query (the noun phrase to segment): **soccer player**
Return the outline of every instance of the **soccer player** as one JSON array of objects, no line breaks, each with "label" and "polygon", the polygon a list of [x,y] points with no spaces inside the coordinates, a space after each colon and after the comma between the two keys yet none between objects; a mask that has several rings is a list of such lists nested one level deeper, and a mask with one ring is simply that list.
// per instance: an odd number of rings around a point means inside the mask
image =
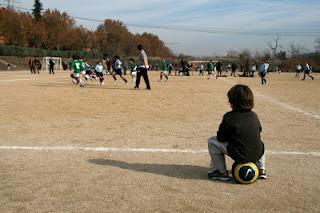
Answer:
[{"label": "soccer player", "polygon": [[35,58],[34,61],[34,73],[40,74],[41,64],[41,63],[38,58]]},{"label": "soccer player", "polygon": [[84,85],[84,83],[82,79],[81,78],[81,73],[83,69],[83,64],[82,64],[83,62],[81,61],[79,56],[77,57],[75,57],[77,58],[73,60],[71,64],[71,68],[73,69],[73,74],[72,72],[71,76],[73,83],[75,83],[79,85],[81,86],[79,87],[83,87]]},{"label": "soccer player", "polygon": [[96,65],[95,67],[95,71],[96,75],[99,79],[101,85],[104,85],[104,78],[103,69],[103,65],[101,60],[99,60]]},{"label": "soccer player", "polygon": [[302,80],[305,80],[306,75],[308,75],[313,81],[314,79],[314,77],[310,75],[311,70],[309,65],[307,61],[306,64],[304,66],[304,76]]},{"label": "soccer player", "polygon": [[168,66],[168,71],[169,71],[168,75],[172,75],[172,72],[174,68],[172,63],[171,62]]},{"label": "soccer player", "polygon": [[297,66],[296,64],[296,73],[295,78],[299,78],[300,72],[302,71],[302,67],[299,63]]},{"label": "soccer player", "polygon": [[236,70],[238,69],[236,64],[234,63],[232,63],[231,66],[231,76],[237,77],[236,76]]},{"label": "soccer player", "polygon": [[222,76],[222,65],[220,60],[216,63],[216,67],[215,65],[217,72],[216,79],[218,76]]},{"label": "soccer player", "polygon": [[214,61],[210,61],[208,65],[208,79],[210,79],[210,76],[215,74],[214,73],[215,66],[213,62]]},{"label": "soccer player", "polygon": [[162,81],[163,75],[166,79],[167,81],[168,79],[168,77],[167,64],[164,58],[163,58],[161,62],[161,67],[160,78],[160,82]]},{"label": "soccer player", "polygon": [[55,63],[53,59],[52,60],[52,56],[49,60],[49,74],[54,74],[52,75],[56,74],[54,72],[54,67]]},{"label": "soccer player", "polygon": [[260,65],[259,72],[261,79],[261,81],[262,85],[267,84],[267,82],[266,77],[268,72],[269,64],[266,60],[263,60],[262,64]]},{"label": "soccer player", "polygon": [[136,64],[135,63],[134,59],[132,58],[129,59],[130,67],[130,74],[132,78],[134,88],[136,85],[137,69],[138,68]]},{"label": "soccer player", "polygon": [[198,67],[199,71],[199,77],[200,75],[203,76],[203,73],[204,67],[203,63],[200,63]]},{"label": "soccer player", "polygon": [[128,81],[122,76],[122,62],[120,61],[120,57],[117,55],[114,57],[115,59],[114,65],[115,69],[112,73],[113,78],[114,76],[115,82],[116,84],[117,78],[116,80],[116,75],[119,75],[121,79],[125,82],[126,85]]}]

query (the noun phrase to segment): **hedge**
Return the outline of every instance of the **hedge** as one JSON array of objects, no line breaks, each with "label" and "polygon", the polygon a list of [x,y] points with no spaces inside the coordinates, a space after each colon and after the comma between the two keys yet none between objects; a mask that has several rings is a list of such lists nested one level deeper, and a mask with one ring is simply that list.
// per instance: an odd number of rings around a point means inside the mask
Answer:
[{"label": "hedge", "polygon": [[9,56],[30,57],[44,57],[49,56],[56,57],[69,58],[73,56],[78,56],[86,58],[102,58],[103,53],[96,53],[85,51],[72,51],[52,50],[33,48],[26,48],[18,46],[12,45],[0,45],[0,55],[5,56]]}]

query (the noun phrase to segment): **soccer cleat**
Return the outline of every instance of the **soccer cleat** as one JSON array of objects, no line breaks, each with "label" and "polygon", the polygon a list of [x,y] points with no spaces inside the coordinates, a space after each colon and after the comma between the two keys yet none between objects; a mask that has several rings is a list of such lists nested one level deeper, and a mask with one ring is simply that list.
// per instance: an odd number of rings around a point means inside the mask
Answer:
[{"label": "soccer cleat", "polygon": [[260,169],[259,172],[259,179],[267,179],[266,170],[264,169]]},{"label": "soccer cleat", "polygon": [[101,82],[101,85],[104,85],[104,82]]},{"label": "soccer cleat", "polygon": [[210,173],[208,173],[208,178],[212,180],[220,180],[225,181],[229,180],[230,177],[229,177],[227,173],[220,172],[219,170],[216,170]]}]

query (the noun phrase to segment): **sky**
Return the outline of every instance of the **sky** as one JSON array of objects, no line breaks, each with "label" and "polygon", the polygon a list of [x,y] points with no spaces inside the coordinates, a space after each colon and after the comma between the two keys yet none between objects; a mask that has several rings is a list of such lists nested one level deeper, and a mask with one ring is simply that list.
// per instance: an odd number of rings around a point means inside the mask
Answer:
[{"label": "sky", "polygon": [[[41,0],[44,8],[55,9],[66,12],[73,17],[80,17],[97,20],[112,19],[119,20],[125,23],[129,30],[134,33],[150,32],[159,36],[172,51],[177,54],[184,54],[196,56],[205,56],[224,55],[230,50],[240,51],[246,49],[253,51],[267,49],[267,43],[273,41],[278,35],[284,50],[288,50],[290,44],[301,45],[310,51],[314,51],[315,39],[320,37],[320,0],[210,0],[112,0]],[[80,19],[75,19],[77,25],[82,25],[91,30],[95,30],[99,23],[98,21],[87,21]],[[32,9],[34,0],[19,0],[17,6]]]}]

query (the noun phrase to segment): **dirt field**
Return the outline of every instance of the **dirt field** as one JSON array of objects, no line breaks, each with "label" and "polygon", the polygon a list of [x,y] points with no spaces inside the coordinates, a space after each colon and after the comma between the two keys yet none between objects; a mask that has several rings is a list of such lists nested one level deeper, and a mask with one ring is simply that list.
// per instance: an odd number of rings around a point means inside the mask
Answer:
[{"label": "dirt field", "polygon": [[[50,76],[46,73],[35,76],[26,72],[0,72],[0,212],[235,212],[318,212],[320,208],[320,95],[320,75],[315,74],[315,80],[300,81],[294,78],[294,73],[270,73],[268,86],[261,86],[258,78],[238,78],[231,77],[207,80],[205,76],[173,77],[167,82],[158,82],[158,73],[150,72],[152,91],[144,90],[144,83],[142,79],[140,92],[133,90],[131,84],[126,86],[119,80],[115,86],[109,76],[105,85],[101,86],[96,82],[89,82],[83,89],[73,85],[66,72],[60,72],[55,76]],[[267,163],[268,179],[259,181],[251,185],[239,185],[232,182],[219,182],[206,180],[209,169],[209,156],[207,152],[207,138],[216,134],[217,129],[224,113],[230,110],[226,94],[232,85],[237,83],[244,83],[251,87],[255,95],[255,111],[259,117],[263,128],[262,137],[267,149]],[[229,169],[232,162],[228,160]],[[111,150],[106,148],[119,148]]]}]

